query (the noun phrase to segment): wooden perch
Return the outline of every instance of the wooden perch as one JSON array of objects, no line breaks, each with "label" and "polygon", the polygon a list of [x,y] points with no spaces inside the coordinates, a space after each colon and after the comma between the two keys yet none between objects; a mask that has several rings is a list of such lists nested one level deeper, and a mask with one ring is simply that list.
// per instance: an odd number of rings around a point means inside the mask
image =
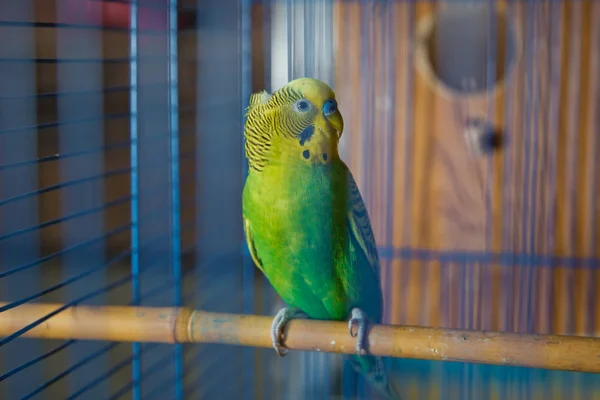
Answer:
[{"label": "wooden perch", "polygon": [[[130,342],[194,343],[215,343],[271,348],[270,329],[273,317],[217,313],[181,308],[130,307],[124,306],[77,306],[66,309],[25,333],[24,337],[48,339],[73,339]],[[550,335],[535,335],[390,325],[371,325],[368,336],[368,347],[371,354],[382,356],[466,362],[600,373],[600,338]],[[286,327],[284,344],[290,349],[351,354],[356,351],[355,339],[348,334],[348,324],[344,322],[305,320],[293,320]],[[59,308],[62,304],[26,304],[0,313],[0,336],[7,336]]]}]

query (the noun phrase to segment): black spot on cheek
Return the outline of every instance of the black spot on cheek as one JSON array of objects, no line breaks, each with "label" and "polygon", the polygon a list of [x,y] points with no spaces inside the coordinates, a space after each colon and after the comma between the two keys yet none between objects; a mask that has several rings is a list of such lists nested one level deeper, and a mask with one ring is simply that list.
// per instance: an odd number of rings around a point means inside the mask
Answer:
[{"label": "black spot on cheek", "polygon": [[310,152],[309,150],[305,150],[304,152],[303,150],[303,156],[306,160],[307,159],[310,157]]},{"label": "black spot on cheek", "polygon": [[327,153],[323,153],[323,154],[322,156],[324,161],[327,161],[328,158]]}]

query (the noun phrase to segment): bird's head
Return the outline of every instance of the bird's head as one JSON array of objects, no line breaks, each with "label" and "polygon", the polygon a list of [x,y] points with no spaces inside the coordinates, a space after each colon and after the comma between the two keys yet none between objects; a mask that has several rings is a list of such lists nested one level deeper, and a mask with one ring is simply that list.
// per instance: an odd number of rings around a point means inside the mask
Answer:
[{"label": "bird's head", "polygon": [[338,143],[343,131],[344,122],[335,98],[335,94],[329,86],[323,82],[312,78],[300,78],[290,82],[272,94],[265,92],[256,93],[251,96],[244,130],[246,154],[251,170],[260,171],[271,164],[286,163],[294,165],[318,165],[327,164],[338,157]]}]

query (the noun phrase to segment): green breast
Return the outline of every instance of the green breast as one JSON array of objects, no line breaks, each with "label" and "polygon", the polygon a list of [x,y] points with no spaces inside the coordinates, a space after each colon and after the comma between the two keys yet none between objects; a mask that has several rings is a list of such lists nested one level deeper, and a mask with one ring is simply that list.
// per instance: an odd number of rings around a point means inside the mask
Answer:
[{"label": "green breast", "polygon": [[353,297],[349,281],[352,275],[351,266],[355,253],[351,247],[346,221],[347,199],[347,170],[342,163],[333,162],[327,165],[314,165],[306,164],[296,167],[270,167],[259,173],[253,173],[248,176],[243,195],[243,214],[250,221],[257,255],[267,278],[279,294],[290,306],[299,307],[311,317],[321,319],[344,319]]}]

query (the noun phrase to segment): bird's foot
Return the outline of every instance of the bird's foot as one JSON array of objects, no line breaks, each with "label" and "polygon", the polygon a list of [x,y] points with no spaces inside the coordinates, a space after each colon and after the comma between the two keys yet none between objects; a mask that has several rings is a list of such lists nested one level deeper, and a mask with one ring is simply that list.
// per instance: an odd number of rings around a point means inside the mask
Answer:
[{"label": "bird's foot", "polygon": [[[367,324],[367,317],[365,313],[360,309],[356,307],[351,310],[351,316],[349,320],[349,327],[350,335],[357,338],[357,342],[356,346],[358,354],[360,356],[364,348],[366,332]],[[356,333],[354,333],[354,326],[357,326]]]},{"label": "bird's foot", "polygon": [[282,308],[276,315],[273,320],[271,331],[271,335],[273,346],[279,356],[282,357],[286,355],[289,350],[281,345],[281,339],[283,334],[283,330],[286,324],[291,320],[297,318],[307,318],[307,315],[298,309],[294,308]]}]

